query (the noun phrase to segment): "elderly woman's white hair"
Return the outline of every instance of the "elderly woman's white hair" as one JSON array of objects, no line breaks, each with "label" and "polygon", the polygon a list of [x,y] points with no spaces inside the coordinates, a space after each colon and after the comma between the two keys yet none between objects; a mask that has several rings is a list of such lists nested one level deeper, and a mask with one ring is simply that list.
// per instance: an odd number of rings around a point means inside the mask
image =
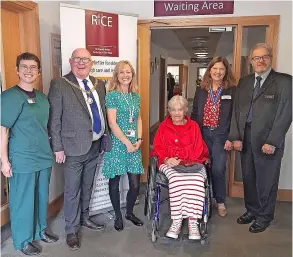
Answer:
[{"label": "elderly woman's white hair", "polygon": [[172,97],[168,102],[168,110],[169,112],[173,109],[176,104],[180,104],[183,107],[185,114],[188,110],[188,101],[183,96],[179,95],[176,95]]}]

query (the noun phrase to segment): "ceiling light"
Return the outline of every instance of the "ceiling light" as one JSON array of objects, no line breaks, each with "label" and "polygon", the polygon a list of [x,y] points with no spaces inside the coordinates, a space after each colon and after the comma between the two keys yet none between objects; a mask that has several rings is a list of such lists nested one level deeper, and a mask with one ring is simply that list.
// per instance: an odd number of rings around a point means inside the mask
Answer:
[{"label": "ceiling light", "polygon": [[206,55],[209,53],[206,51],[197,51],[193,53],[196,55],[202,54]]},{"label": "ceiling light", "polygon": [[197,57],[207,57],[207,54],[196,54]]}]

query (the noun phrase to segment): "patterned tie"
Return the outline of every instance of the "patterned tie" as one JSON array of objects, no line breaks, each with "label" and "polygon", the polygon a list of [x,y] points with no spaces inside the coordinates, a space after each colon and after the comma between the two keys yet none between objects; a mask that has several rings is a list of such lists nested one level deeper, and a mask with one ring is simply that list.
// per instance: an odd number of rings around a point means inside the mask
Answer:
[{"label": "patterned tie", "polygon": [[256,97],[261,86],[261,82],[262,78],[261,76],[257,76],[256,79],[256,84],[254,88],[253,93],[252,99],[249,111],[247,118],[247,122],[250,123],[252,120],[252,102]]},{"label": "patterned tie", "polygon": [[[92,111],[93,119],[93,130],[98,134],[101,130],[101,122],[100,118],[99,111],[98,107],[92,92],[89,95],[87,94],[93,101],[90,105],[91,111]],[[83,82],[85,89],[89,91],[90,89],[88,85],[87,86],[88,81],[85,79],[84,78]]]}]

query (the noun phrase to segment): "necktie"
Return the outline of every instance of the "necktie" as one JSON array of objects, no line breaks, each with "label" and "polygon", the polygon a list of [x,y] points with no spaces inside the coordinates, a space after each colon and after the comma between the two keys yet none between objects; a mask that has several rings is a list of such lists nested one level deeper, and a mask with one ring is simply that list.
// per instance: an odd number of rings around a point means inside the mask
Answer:
[{"label": "necktie", "polygon": [[[86,94],[94,101],[90,104],[91,112],[92,110],[93,120],[93,128],[94,132],[99,133],[101,129],[101,122],[100,118],[99,111],[98,107],[92,92],[90,94]],[[84,78],[83,82],[85,89],[89,91],[90,89],[88,85],[87,86],[88,81],[85,79]]]},{"label": "necktie", "polygon": [[256,97],[261,86],[261,83],[262,77],[258,76],[256,78],[256,83],[254,88],[253,93],[252,99],[249,111],[247,118],[247,122],[249,122],[249,124],[252,120],[252,102],[255,98]]}]

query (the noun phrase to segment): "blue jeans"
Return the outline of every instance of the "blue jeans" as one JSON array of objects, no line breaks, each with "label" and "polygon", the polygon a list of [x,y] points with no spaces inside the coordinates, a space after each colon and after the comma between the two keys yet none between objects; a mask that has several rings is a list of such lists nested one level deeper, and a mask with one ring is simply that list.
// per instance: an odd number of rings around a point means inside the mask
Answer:
[{"label": "blue jeans", "polygon": [[210,179],[211,177],[212,185],[213,197],[216,199],[217,203],[224,203],[226,196],[226,151],[224,148],[225,143],[227,139],[228,133],[222,134],[218,134],[216,129],[212,130],[207,127],[202,127],[202,135],[205,142],[208,148],[211,162],[211,168],[210,170],[211,174]]}]

